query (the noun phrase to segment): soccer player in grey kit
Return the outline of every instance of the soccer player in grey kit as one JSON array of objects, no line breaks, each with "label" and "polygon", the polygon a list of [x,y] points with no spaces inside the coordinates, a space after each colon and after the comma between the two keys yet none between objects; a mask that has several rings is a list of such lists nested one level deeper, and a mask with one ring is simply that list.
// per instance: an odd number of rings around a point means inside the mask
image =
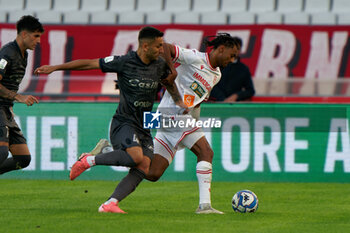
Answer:
[{"label": "soccer player in grey kit", "polygon": [[[26,49],[34,50],[38,43],[40,43],[40,38],[44,30],[42,25],[37,18],[28,15],[20,18],[16,25],[17,31],[17,35],[15,40],[3,46],[0,50],[0,174],[15,170],[21,169],[26,167],[30,164],[31,158],[27,144],[22,132],[15,121],[12,108],[15,101],[31,106],[39,101],[34,96],[30,95],[24,95],[17,93],[20,84],[25,74],[28,54]],[[8,158],[9,150],[13,157]]]},{"label": "soccer player in grey kit", "polygon": [[70,179],[73,180],[88,168],[97,165],[124,166],[130,167],[129,173],[121,180],[113,193],[108,200],[99,207],[99,212],[126,213],[118,207],[118,203],[135,190],[137,186],[145,177],[148,171],[153,155],[153,141],[149,129],[143,129],[143,113],[146,111],[151,111],[154,103],[159,82],[163,84],[171,95],[176,103],[186,111],[187,107],[183,102],[175,83],[176,71],[171,68],[163,58],[159,57],[163,50],[163,33],[152,27],[145,27],[139,31],[138,39],[139,45],[137,51],[131,51],[123,56],[110,56],[105,58],[89,60],[77,60],[59,65],[53,66],[43,66],[37,69],[34,73],[41,74],[43,73],[48,74],[57,70],[79,70],[100,69],[104,72],[114,72],[118,74],[118,83],[120,90],[120,102],[116,111],[113,117],[110,132],[110,138],[114,150],[110,152],[104,153],[94,156],[89,153],[83,153],[78,160],[73,166],[70,173]]}]

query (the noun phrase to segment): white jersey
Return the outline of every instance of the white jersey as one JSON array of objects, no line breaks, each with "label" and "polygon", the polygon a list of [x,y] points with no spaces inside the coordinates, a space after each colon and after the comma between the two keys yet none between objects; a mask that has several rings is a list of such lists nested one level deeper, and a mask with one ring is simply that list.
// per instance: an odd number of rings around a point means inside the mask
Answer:
[{"label": "white jersey", "polygon": [[[197,105],[209,97],[211,89],[218,83],[221,77],[221,73],[219,68],[213,68],[210,64],[209,58],[207,53],[200,52],[194,49],[188,49],[175,46],[176,53],[173,62],[181,64],[176,68],[178,75],[175,81],[178,88],[179,92],[182,97],[184,102],[189,108],[191,111]],[[171,108],[176,109],[176,106],[170,94],[166,91],[159,105],[160,112],[166,108],[168,109]]]},{"label": "white jersey", "polygon": [[[193,50],[182,48],[175,46],[176,55],[173,61],[181,64],[176,68],[178,75],[175,81],[178,88],[179,92],[182,97],[184,102],[190,110],[189,114],[183,115],[181,114],[177,115],[180,109],[174,102],[170,94],[166,91],[158,107],[158,111],[162,113],[162,117],[167,120],[170,119],[175,122],[180,120],[184,121],[194,119],[199,120],[200,108],[196,106],[209,97],[211,89],[218,83],[221,77],[221,73],[219,68],[213,68],[210,64],[208,54]],[[159,154],[168,160],[169,164],[171,163],[176,152],[176,151],[186,147],[190,149],[200,138],[204,137],[204,133],[201,128],[193,126],[187,127],[163,128],[157,130],[154,142],[154,153]]]}]

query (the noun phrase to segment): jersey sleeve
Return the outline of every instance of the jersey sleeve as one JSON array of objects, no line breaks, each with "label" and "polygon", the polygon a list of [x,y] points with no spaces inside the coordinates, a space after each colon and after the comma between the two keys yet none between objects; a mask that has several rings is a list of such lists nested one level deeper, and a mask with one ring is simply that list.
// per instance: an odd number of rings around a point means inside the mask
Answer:
[{"label": "jersey sleeve", "polygon": [[6,72],[6,70],[10,65],[10,58],[6,55],[4,51],[1,51],[0,56],[0,75],[4,76]]},{"label": "jersey sleeve", "polygon": [[192,64],[199,59],[198,52],[199,54],[199,51],[195,49],[188,49],[180,47],[176,45],[175,46],[175,57],[173,58],[173,62],[177,62],[181,64]]},{"label": "jersey sleeve", "polygon": [[110,72],[118,73],[122,72],[122,68],[125,60],[122,56],[107,56],[109,57],[101,58],[100,57],[99,62],[101,70],[103,73]]}]

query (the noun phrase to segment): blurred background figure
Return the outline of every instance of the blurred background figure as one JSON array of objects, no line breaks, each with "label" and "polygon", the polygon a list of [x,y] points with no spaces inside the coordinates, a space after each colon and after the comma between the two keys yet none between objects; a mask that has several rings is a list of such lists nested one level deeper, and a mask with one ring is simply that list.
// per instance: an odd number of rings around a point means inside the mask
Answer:
[{"label": "blurred background figure", "polygon": [[[212,90],[210,98],[211,101],[236,102],[234,101],[245,101],[250,100],[255,93],[255,91],[250,71],[248,67],[240,61],[240,57],[238,55],[236,60],[231,63],[224,68],[221,69],[222,76],[219,82]],[[239,45],[238,52],[239,54],[242,46],[242,41],[239,37],[234,37]]]}]

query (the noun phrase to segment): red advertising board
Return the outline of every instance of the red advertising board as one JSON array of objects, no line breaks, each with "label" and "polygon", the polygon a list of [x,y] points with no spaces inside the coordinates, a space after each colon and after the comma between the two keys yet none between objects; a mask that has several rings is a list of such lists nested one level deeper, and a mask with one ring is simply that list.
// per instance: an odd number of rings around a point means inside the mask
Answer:
[{"label": "red advertising board", "polygon": [[[193,48],[204,51],[203,40],[206,36],[214,35],[219,32],[227,32],[232,35],[241,37],[243,41],[241,60],[250,68],[254,79],[274,78],[279,79],[296,78],[334,80],[339,79],[345,79],[350,77],[350,63],[349,56],[350,42],[349,38],[350,26],[313,26],[267,25],[246,25],[242,26],[230,25],[215,25],[211,26],[199,25],[154,25],[165,33],[164,37],[167,42],[174,43],[184,47]],[[21,91],[53,94],[70,93],[90,93],[111,94],[115,93],[113,80],[117,78],[115,74],[104,74],[100,71],[83,71],[57,72],[48,76],[44,75],[38,76],[32,75],[33,70],[40,65],[49,64],[56,64],[76,59],[92,58],[99,58],[114,55],[122,55],[131,49],[137,50],[137,37],[140,26],[99,26],[47,25],[39,47],[29,54],[29,58],[27,74],[21,87]],[[0,46],[2,46],[16,37],[15,25],[9,24],[0,24]],[[345,88],[338,93],[345,95],[349,88]]]}]

